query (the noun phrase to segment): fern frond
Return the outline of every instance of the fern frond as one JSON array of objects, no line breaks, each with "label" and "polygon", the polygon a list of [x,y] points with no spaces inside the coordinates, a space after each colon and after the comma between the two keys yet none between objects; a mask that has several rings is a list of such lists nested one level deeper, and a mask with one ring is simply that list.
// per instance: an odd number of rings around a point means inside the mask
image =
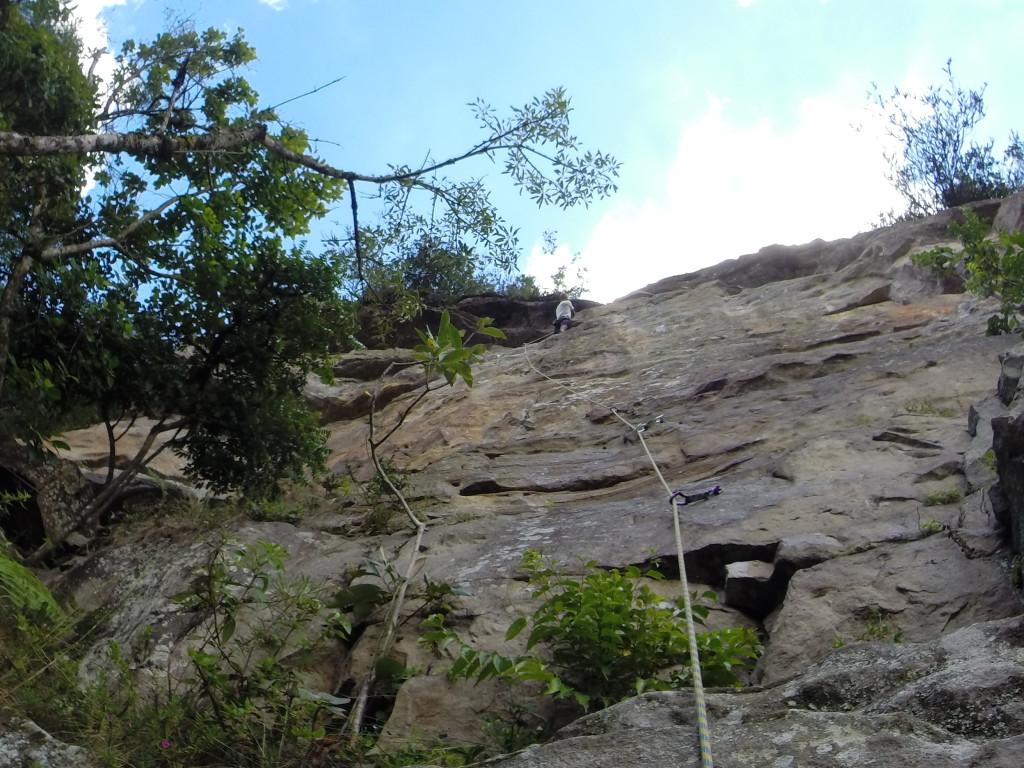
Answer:
[{"label": "fern frond", "polygon": [[29,570],[0,550],[0,602],[6,602],[17,612],[49,622],[56,622],[63,618],[64,613],[46,586]]}]

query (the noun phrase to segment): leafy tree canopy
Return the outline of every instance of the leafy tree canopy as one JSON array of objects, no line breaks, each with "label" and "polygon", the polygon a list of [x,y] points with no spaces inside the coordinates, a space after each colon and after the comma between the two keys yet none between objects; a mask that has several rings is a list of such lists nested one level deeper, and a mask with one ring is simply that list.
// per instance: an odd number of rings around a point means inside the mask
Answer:
[{"label": "leafy tree canopy", "polygon": [[[302,403],[300,390],[309,372],[326,371],[327,349],[345,335],[352,311],[340,292],[348,275],[365,282],[367,271],[398,256],[412,283],[431,282],[455,263],[452,279],[471,281],[481,267],[511,267],[519,253],[515,230],[500,218],[481,179],[448,177],[458,165],[483,156],[498,164],[516,187],[540,204],[581,205],[614,192],[618,163],[605,153],[585,151],[569,130],[570,101],[558,88],[503,116],[482,101],[473,105],[483,138],[460,155],[414,167],[397,163],[378,175],[334,167],[312,154],[307,136],[264,106],[240,71],[257,56],[241,34],[180,24],[145,43],[125,42],[108,83],[79,70],[79,43],[62,0],[0,1],[0,206],[6,223],[0,234],[0,439],[18,438],[39,445],[69,424],[100,420],[107,425],[112,452],[126,425],[144,416],[152,420],[145,444],[123,473],[109,472],[107,487],[82,515],[95,516],[165,443],[187,459],[189,471],[216,490],[240,489],[254,495],[272,493],[275,479],[324,466],[323,433]],[[350,236],[319,252],[303,241],[311,223],[346,198],[352,210]],[[384,206],[379,220],[368,226],[359,220],[357,186],[378,190]],[[97,184],[89,195],[81,193],[89,173]]]}]

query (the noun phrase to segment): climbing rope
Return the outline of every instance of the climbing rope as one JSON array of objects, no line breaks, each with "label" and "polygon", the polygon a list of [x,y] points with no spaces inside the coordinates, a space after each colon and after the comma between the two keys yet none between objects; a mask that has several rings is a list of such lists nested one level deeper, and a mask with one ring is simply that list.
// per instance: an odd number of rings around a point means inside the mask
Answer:
[{"label": "climbing rope", "polygon": [[[659,480],[667,492],[672,512],[676,551],[684,602],[684,613],[690,653],[690,664],[698,729],[701,764],[702,768],[714,768],[711,747],[710,732],[690,595],[686,573],[678,508],[697,501],[705,500],[721,492],[720,486],[716,485],[704,491],[692,494],[686,494],[680,491],[673,491],[666,481],[644,438],[644,434],[650,427],[651,421],[634,425],[624,418],[617,409],[606,405],[540,371],[527,354],[527,344],[522,347],[524,357],[532,370],[547,380],[600,407],[608,410],[628,427],[635,432]],[[658,416],[652,423],[661,423],[664,416]],[[529,343],[536,343],[548,337],[546,336]]]},{"label": "climbing rope", "polygon": [[684,609],[690,653],[691,674],[693,681],[695,708],[698,724],[698,733],[702,768],[713,768],[709,725],[695,631],[690,596],[683,555],[681,533],[678,510],[680,497],[674,493],[671,498],[674,530],[684,604]]}]

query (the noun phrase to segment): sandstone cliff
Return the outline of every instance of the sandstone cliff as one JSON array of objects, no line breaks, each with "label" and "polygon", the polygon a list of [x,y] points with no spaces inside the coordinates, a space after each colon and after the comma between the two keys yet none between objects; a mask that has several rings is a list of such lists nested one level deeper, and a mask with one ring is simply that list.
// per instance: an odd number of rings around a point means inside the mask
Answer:
[{"label": "sandstone cliff", "polygon": [[[477,386],[438,390],[420,404],[384,448],[387,459],[407,476],[406,494],[429,526],[421,546],[422,576],[467,590],[456,614],[462,634],[482,646],[502,648],[505,628],[531,601],[514,567],[530,547],[570,564],[583,557],[613,567],[660,559],[666,572],[678,574],[668,499],[632,426],[647,423],[646,444],[671,488],[689,491],[720,484],[721,494],[682,508],[685,563],[690,582],[716,589],[721,599],[709,623],[754,625],[764,632],[765,652],[755,675],[759,693],[714,693],[710,705],[719,765],[972,765],[1008,765],[1024,734],[1019,604],[999,563],[1009,556],[988,492],[994,481],[990,420],[1008,409],[993,397],[1001,373],[1000,358],[1017,340],[983,336],[991,305],[910,265],[909,254],[949,240],[947,213],[834,242],[775,247],[692,274],[665,279],[611,304],[585,309],[570,332],[518,348],[496,347],[476,371]],[[208,548],[196,526],[151,526],[112,538],[54,581],[83,607],[111,610],[110,635],[127,644],[145,626],[155,628],[151,665],[181,664],[183,622],[170,596],[180,591]],[[579,722],[557,742],[500,763],[514,766],[601,765],[697,764],[695,736],[674,724],[692,720],[687,694],[652,694]],[[330,493],[298,523],[237,521],[231,533],[243,540],[270,539],[289,547],[296,571],[340,583],[364,557],[405,561],[413,542],[405,529],[367,537],[359,499]],[[405,351],[355,353],[339,363],[339,385],[310,392],[331,432],[332,466],[339,477],[368,478],[367,395],[387,361],[405,359]],[[438,674],[423,674],[403,684],[384,734],[474,738],[482,714],[496,706],[503,691],[450,684]],[[379,628],[377,616],[350,650],[325,649],[311,684],[330,692],[352,688]],[[381,385],[382,423],[395,419],[416,381],[399,378]],[[417,646],[415,616],[397,646],[408,666],[439,667],[444,663]],[[1024,220],[1021,198],[977,206],[997,226],[1020,227]],[[616,751],[654,739],[665,749],[638,762]]]}]

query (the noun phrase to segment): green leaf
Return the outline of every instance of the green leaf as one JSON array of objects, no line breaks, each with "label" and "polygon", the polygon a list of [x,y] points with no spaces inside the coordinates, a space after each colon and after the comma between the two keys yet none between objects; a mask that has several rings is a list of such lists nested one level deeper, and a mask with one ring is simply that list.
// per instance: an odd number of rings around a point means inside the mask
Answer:
[{"label": "green leaf", "polygon": [[460,348],[448,352],[441,357],[441,365],[447,367],[454,368],[456,364],[472,357],[473,353],[470,349]]},{"label": "green leaf", "polygon": [[518,636],[527,625],[528,621],[528,617],[518,617],[508,629],[505,636],[505,640],[508,641]]},{"label": "green leaf", "polygon": [[379,660],[375,666],[375,670],[377,677],[383,680],[400,680],[409,676],[409,671],[401,662],[394,658],[390,657],[384,657]]},{"label": "green leaf", "polygon": [[233,617],[228,617],[221,626],[219,639],[222,644],[228,643],[235,632],[236,628],[236,624]]}]

